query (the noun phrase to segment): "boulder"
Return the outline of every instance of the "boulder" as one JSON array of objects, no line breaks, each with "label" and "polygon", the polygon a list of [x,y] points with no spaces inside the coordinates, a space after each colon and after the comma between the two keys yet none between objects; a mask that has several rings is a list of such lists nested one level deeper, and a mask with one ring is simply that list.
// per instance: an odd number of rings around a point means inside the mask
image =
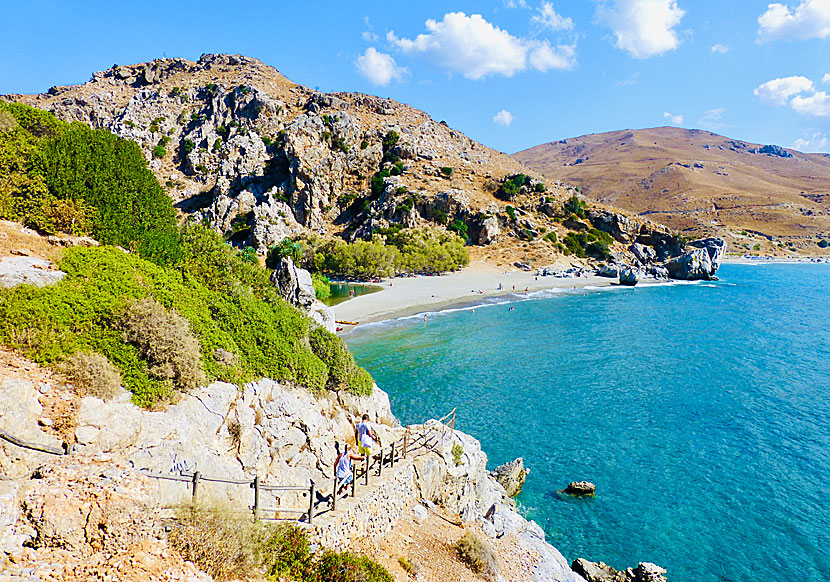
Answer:
[{"label": "boulder", "polygon": [[638,229],[638,225],[630,221],[628,217],[618,214],[603,210],[588,210],[587,215],[588,219],[594,227],[601,231],[610,234],[616,241],[624,243],[631,242],[636,235]]},{"label": "boulder", "polygon": [[615,278],[615,279],[619,278],[621,267],[620,265],[614,263],[610,263],[602,266],[597,272],[597,275],[602,277]]},{"label": "boulder", "polygon": [[271,282],[279,287],[280,293],[285,300],[301,310],[308,312],[316,300],[312,279],[309,271],[295,267],[292,258],[284,257],[281,261],[279,267],[271,274]]},{"label": "boulder", "polygon": [[532,270],[529,264],[520,261],[516,261],[515,263],[514,261],[514,266],[523,271],[524,271],[528,272]]},{"label": "boulder", "polygon": [[523,459],[520,457],[513,461],[503,464],[490,473],[504,488],[509,497],[514,497],[520,493],[526,478],[530,470],[524,467],[523,463]]},{"label": "boulder", "polygon": [[587,223],[579,219],[576,216],[572,215],[566,219],[561,222],[566,227],[572,230],[579,231],[586,231],[590,229],[590,225]]},{"label": "boulder", "polygon": [[670,276],[675,279],[688,280],[710,280],[716,271],[713,267],[710,256],[705,248],[697,248],[688,252],[665,263],[665,266]]},{"label": "boulder", "polygon": [[656,260],[657,255],[655,250],[651,247],[638,243],[634,243],[629,248],[629,249],[635,257],[641,264],[646,265]]},{"label": "boulder", "polygon": [[588,582],[668,582],[664,575],[666,570],[654,564],[645,562],[638,564],[637,568],[628,568],[622,571],[618,571],[603,562],[592,562],[583,558],[579,558],[572,563],[571,569],[578,574]]},{"label": "boulder", "polygon": [[687,245],[691,247],[705,249],[710,258],[711,266],[711,275],[714,275],[719,268],[726,249],[726,243],[724,239],[720,237],[710,237],[689,242]]},{"label": "boulder", "polygon": [[581,495],[594,496],[596,488],[594,484],[586,481],[581,481],[577,482],[570,482],[564,492],[572,495],[583,496]]},{"label": "boulder", "polygon": [[28,284],[40,287],[57,283],[63,279],[65,273],[58,270],[53,270],[49,261],[38,258],[22,256],[0,258],[0,287],[9,288],[24,284]]},{"label": "boulder", "polygon": [[490,244],[496,240],[500,233],[499,220],[494,216],[488,216],[482,221],[480,230],[478,236],[478,244],[483,246]]},{"label": "boulder", "polygon": [[624,267],[619,273],[619,280],[620,284],[630,286],[635,286],[639,281],[641,277],[640,271],[631,267]]}]

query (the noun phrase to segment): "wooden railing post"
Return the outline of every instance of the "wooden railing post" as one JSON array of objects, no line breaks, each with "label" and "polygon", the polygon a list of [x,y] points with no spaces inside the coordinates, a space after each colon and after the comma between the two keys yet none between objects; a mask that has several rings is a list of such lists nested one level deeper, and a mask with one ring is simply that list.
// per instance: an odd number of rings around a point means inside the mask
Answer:
[{"label": "wooden railing post", "polygon": [[394,467],[395,459],[395,443],[393,442],[391,446],[391,467]]},{"label": "wooden railing post", "polygon": [[455,438],[454,437],[454,427],[456,418],[456,414],[454,410],[453,415],[451,422],[451,439]]},{"label": "wooden railing post", "polygon": [[336,511],[337,484],[337,479],[336,470],[335,473],[333,483],[333,489],[331,507],[332,512]]},{"label": "wooden railing post", "polygon": [[356,482],[357,476],[356,465],[353,463],[351,466],[352,476],[351,483],[352,487],[351,488],[351,497],[355,497]]},{"label": "wooden railing post", "polygon": [[195,471],[192,477],[192,504],[195,506],[197,502],[197,495],[198,485],[201,477],[201,473],[199,471]]},{"label": "wooden railing post", "polygon": [[252,485],[254,492],[253,517],[255,521],[259,519],[259,515],[260,495],[259,478],[257,474],[254,478]]},{"label": "wooden railing post", "polygon": [[406,458],[409,445],[410,428],[407,425],[406,430],[404,435],[403,450],[403,456],[404,460]]},{"label": "wooden railing post", "polygon": [[383,456],[383,449],[381,449],[379,453],[378,470],[378,477],[382,477]]},{"label": "wooden railing post", "polygon": [[309,500],[308,523],[311,524],[312,520],[314,511],[315,489],[315,485],[312,480],[309,491],[309,496],[310,500]]},{"label": "wooden railing post", "polygon": [[365,486],[368,486],[369,482],[369,477],[370,463],[371,453],[370,453],[368,454],[367,454],[364,460],[365,464],[364,483]]}]

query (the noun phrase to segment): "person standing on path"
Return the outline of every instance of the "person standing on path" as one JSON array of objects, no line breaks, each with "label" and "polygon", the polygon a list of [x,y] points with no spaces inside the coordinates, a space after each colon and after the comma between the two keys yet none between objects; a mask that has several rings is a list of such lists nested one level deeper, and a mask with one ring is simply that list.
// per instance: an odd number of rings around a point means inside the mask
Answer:
[{"label": "person standing on path", "polygon": [[372,454],[372,449],[379,441],[377,435],[372,428],[370,423],[368,414],[363,414],[361,422],[357,424],[358,440],[358,450],[359,454],[369,456]]},{"label": "person standing on path", "polygon": [[353,479],[352,465],[351,460],[363,460],[364,457],[355,454],[351,452],[347,443],[345,443],[343,452],[337,458],[335,465],[335,475],[337,480],[338,486],[336,494],[340,495],[345,488]]}]

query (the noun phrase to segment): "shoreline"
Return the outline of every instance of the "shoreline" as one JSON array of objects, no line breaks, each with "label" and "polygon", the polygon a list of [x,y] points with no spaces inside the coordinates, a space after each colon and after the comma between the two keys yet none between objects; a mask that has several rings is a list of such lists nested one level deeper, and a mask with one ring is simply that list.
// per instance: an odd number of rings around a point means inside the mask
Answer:
[{"label": "shoreline", "polygon": [[[619,286],[615,279],[591,275],[575,278],[557,278],[550,276],[536,276],[534,271],[527,272],[511,268],[507,271],[488,263],[476,262],[461,271],[437,276],[422,276],[386,279],[379,285],[384,288],[378,292],[352,298],[333,307],[336,320],[356,322],[356,325],[340,324],[344,333],[350,331],[359,325],[364,325],[426,313],[466,307],[474,308],[487,300],[515,297],[522,299],[526,289],[528,296],[539,291],[554,289],[567,290]],[[649,286],[663,282],[640,282],[637,286]]]}]

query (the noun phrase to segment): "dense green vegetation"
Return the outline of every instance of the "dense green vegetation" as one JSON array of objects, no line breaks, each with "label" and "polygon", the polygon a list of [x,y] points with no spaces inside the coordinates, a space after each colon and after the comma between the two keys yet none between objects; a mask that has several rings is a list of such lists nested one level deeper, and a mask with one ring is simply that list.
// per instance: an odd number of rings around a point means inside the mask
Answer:
[{"label": "dense green vegetation", "polygon": [[607,233],[592,228],[586,232],[570,232],[563,238],[562,242],[566,250],[566,254],[573,254],[581,258],[590,257],[605,259],[610,252],[610,247],[613,243],[613,238]]},{"label": "dense green vegetation", "polygon": [[[454,233],[435,228],[391,228],[376,232],[370,241],[359,240],[349,243],[339,240],[308,238],[299,241],[303,249],[303,255],[300,264],[314,273],[323,273],[357,279],[391,276],[402,273],[436,274],[456,270],[469,263],[469,254],[465,246],[465,241]],[[289,246],[284,240],[278,247]]]},{"label": "dense green vegetation", "polygon": [[565,202],[563,207],[566,214],[573,214],[581,218],[585,218],[585,212],[587,209],[587,204],[585,201],[574,195]]},{"label": "dense green vegetation", "polygon": [[179,527],[172,530],[169,539],[174,548],[217,580],[258,579],[265,577],[270,580],[288,580],[294,582],[392,582],[393,578],[384,567],[365,556],[352,553],[327,550],[313,552],[306,532],[297,525],[252,523],[248,518],[230,509],[215,507],[185,507],[179,511]]},{"label": "dense green vegetation", "polygon": [[[209,379],[241,382],[263,377],[295,382],[317,393],[327,388],[344,388],[360,394],[370,393],[373,385],[367,373],[356,366],[341,341],[333,336],[329,341],[343,350],[335,360],[330,355],[335,348],[328,346],[317,355],[309,341],[311,321],[281,299],[266,270],[242,260],[218,235],[201,226],[188,226],[183,234],[184,259],[174,268],[159,266],[113,247],[68,249],[59,267],[68,274],[60,284],[40,289],[24,286],[7,291],[0,296],[0,341],[17,349],[40,364],[56,364],[76,352],[95,352],[105,356],[120,370],[126,387],[134,393],[134,402],[146,406],[170,397],[176,389],[192,386],[199,373],[199,366],[158,362],[161,349],[152,345],[170,345],[170,352],[181,354],[186,343],[172,331],[183,327],[176,317],[185,319],[197,343],[200,367]],[[164,307],[173,323],[164,324],[161,316],[151,325],[135,324],[130,329],[140,330],[131,336],[123,322],[132,302],[150,297]],[[221,365],[213,355],[218,348],[239,356],[236,366]]]},{"label": "dense green vegetation", "polygon": [[[43,288],[22,286],[0,293],[0,341],[40,363],[60,368],[77,380],[84,392],[110,396],[119,376],[139,405],[150,406],[207,380],[218,379],[239,383],[264,377],[294,382],[318,393],[329,387],[364,394],[372,392],[372,378],[357,366],[341,341],[333,335],[311,342],[313,322],[284,301],[252,249],[235,250],[210,229],[192,224],[178,226],[175,210],[149,169],[139,147],[106,131],[61,122],[48,113],[21,105],[0,102],[0,217],[18,220],[45,233],[60,232],[90,234],[105,246],[67,249],[58,267],[67,274],[61,283]],[[303,248],[289,240],[285,255],[300,258]],[[236,358],[219,357],[229,352]]]},{"label": "dense green vegetation", "polygon": [[65,232],[72,234],[90,234],[100,242],[128,248],[157,263],[177,262],[180,254],[175,209],[148,168],[140,148],[133,142],[119,138],[106,130],[93,130],[79,123],[67,124],[42,111],[19,104],[0,102],[0,111],[17,122],[9,129],[0,132],[0,217],[21,222],[46,234]]}]

